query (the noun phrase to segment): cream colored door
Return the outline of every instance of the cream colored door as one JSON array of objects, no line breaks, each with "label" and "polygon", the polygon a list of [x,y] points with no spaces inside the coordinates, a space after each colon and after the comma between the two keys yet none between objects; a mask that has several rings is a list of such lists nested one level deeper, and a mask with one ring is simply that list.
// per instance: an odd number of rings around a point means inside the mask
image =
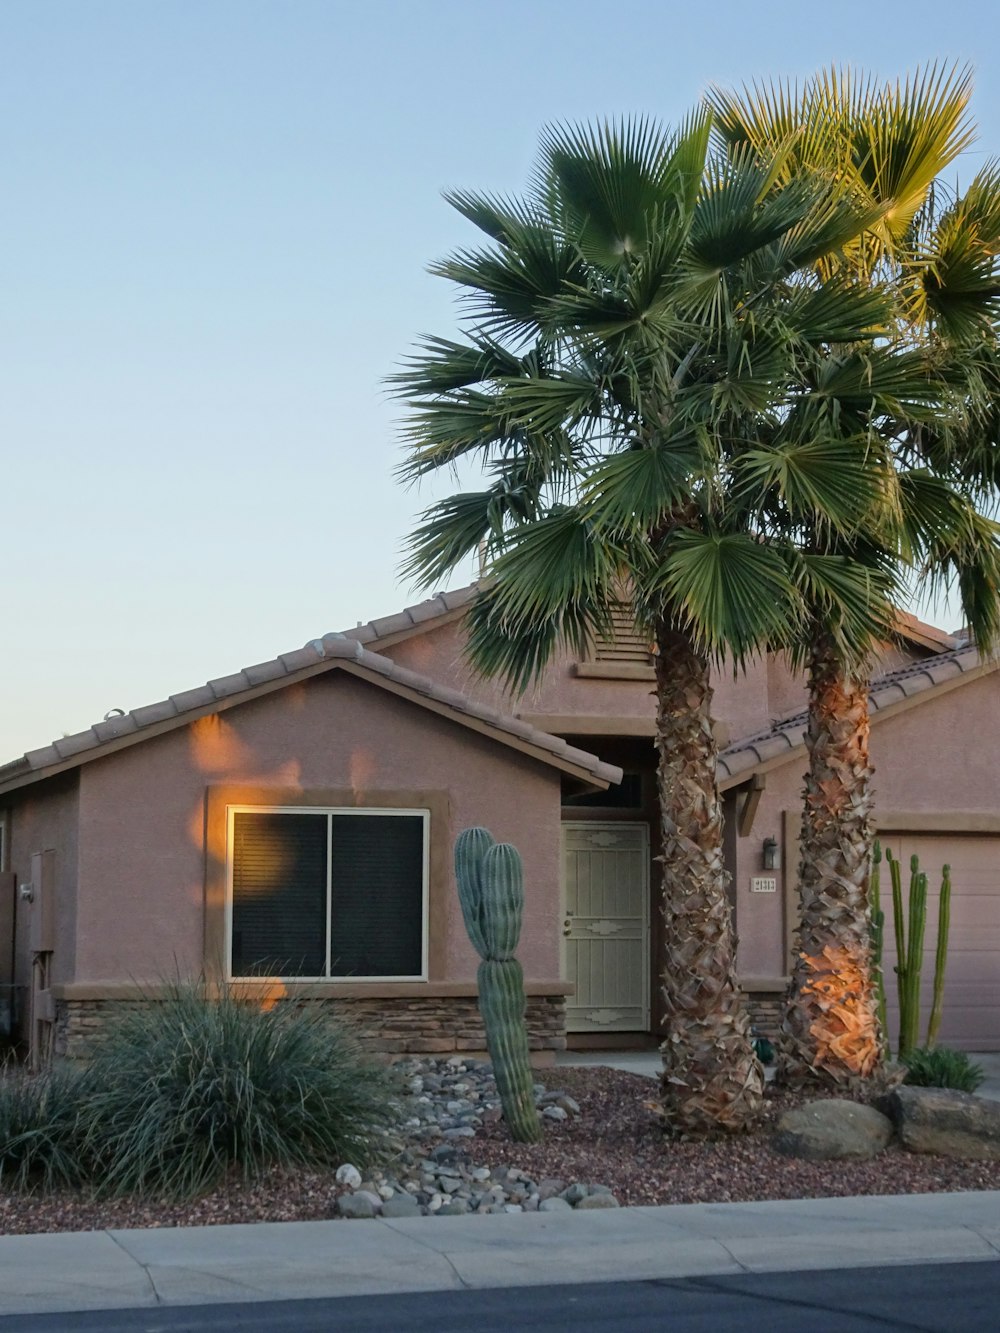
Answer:
[{"label": "cream colored door", "polygon": [[577,987],[567,1004],[567,1027],[570,1032],[648,1031],[650,1026],[649,863],[649,836],[646,824],[590,822],[563,823],[564,909],[564,962],[566,978]]}]

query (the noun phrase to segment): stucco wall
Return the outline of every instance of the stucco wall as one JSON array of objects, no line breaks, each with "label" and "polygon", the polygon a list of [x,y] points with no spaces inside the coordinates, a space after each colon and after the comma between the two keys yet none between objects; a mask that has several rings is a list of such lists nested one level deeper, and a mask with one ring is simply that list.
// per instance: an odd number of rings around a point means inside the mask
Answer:
[{"label": "stucco wall", "polygon": [[[37,785],[22,793],[14,793],[8,802],[10,838],[9,867],[15,874],[17,884],[27,884],[31,878],[33,854],[50,850],[54,852],[56,945],[52,958],[52,981],[57,984],[69,980],[73,976],[76,942],[76,891],[78,867],[77,817],[79,798],[78,774],[72,773]],[[15,981],[20,989],[18,997],[19,1025],[23,1030],[31,968],[30,918],[37,905],[21,901],[19,893],[15,893]]]},{"label": "stucco wall", "polygon": [[[519,698],[513,698],[497,683],[477,676],[463,656],[461,621],[453,622],[379,650],[411,669],[446,684],[498,709],[523,715],[572,716],[645,719],[651,726],[655,713],[653,680],[626,680],[576,675],[576,657],[566,653],[555,656],[541,681]],[[768,700],[768,666],[760,659],[736,674],[726,664],[713,673],[714,700],[713,717],[725,724],[730,738],[751,734],[769,725],[772,714]]]},{"label": "stucco wall", "polygon": [[[193,724],[86,766],[81,773],[80,808],[79,940],[74,981],[78,983],[160,979],[176,970],[196,974],[203,965],[206,786],[222,782],[242,782],[291,791],[349,788],[363,805],[365,792],[441,790],[449,795],[449,847],[460,828],[485,823],[500,840],[515,841],[525,861],[527,905],[520,955],[528,980],[558,979],[558,833],[560,785],[558,772],[365,682],[336,671]],[[473,981],[478,960],[466,938],[455,894],[448,892],[446,966],[450,981]],[[208,848],[209,856],[224,855],[224,848]]]},{"label": "stucco wall", "polygon": [[[873,765],[876,818],[897,812],[995,816],[1000,810],[1000,673],[995,672],[933,698],[923,697],[902,711],[873,719],[870,748]],[[769,771],[750,837],[736,840],[736,870],[734,881],[741,976],[778,976],[786,971],[786,900],[796,892],[796,850],[786,844],[776,895],[751,894],[750,877],[762,874],[762,840],[770,835],[782,841],[786,813],[799,814],[806,757],[802,751],[783,766]]]}]

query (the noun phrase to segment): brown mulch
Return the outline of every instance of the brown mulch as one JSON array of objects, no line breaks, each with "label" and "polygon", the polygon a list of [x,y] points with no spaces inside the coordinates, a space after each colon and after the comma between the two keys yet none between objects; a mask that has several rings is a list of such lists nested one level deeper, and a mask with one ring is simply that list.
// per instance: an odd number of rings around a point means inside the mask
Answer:
[{"label": "brown mulch", "polygon": [[[568,1092],[582,1106],[579,1119],[547,1124],[542,1145],[514,1145],[503,1123],[485,1125],[469,1144],[475,1164],[517,1167],[535,1179],[554,1178],[608,1185],[624,1205],[746,1201],[1000,1189],[1000,1163],[953,1159],[908,1153],[895,1145],[868,1162],[809,1162],[785,1158],[768,1147],[771,1127],[782,1110],[802,1099],[786,1094],[770,1095],[762,1126],[752,1134],[715,1143],[675,1142],[665,1139],[655,1108],[656,1084],[645,1077],[605,1068],[587,1067],[545,1071],[546,1087]],[[0,1234],[324,1219],[332,1216],[333,1201],[340,1191],[331,1171],[275,1170],[250,1185],[235,1179],[193,1203],[183,1204],[127,1199],[96,1203],[75,1190],[23,1197],[0,1190]]]}]

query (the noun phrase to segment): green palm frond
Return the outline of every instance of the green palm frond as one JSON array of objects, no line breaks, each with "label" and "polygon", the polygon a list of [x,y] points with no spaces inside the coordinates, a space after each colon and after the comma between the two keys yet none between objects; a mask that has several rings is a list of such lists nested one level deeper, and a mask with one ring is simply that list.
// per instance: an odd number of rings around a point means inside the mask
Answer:
[{"label": "green palm frond", "polygon": [[543,132],[541,157],[535,192],[547,198],[552,216],[557,217],[565,235],[573,238],[587,262],[612,272],[646,251],[661,222],[690,198],[701,177],[708,140],[708,116],[695,114],[677,137],[646,117],[592,126],[551,126]]},{"label": "green palm frond", "polygon": [[539,371],[536,356],[534,366],[531,360],[514,355],[496,341],[480,334],[463,343],[437,337],[427,337],[418,344],[421,353],[405,359],[405,369],[390,376],[387,382],[395,397],[411,402],[419,398],[446,393],[451,390],[467,388],[497,380]]},{"label": "green palm frond", "polygon": [[804,620],[805,610],[778,551],[743,533],[718,533],[683,528],[675,529],[662,545],[656,566],[638,587],[637,601],[650,617],[667,601],[702,653],[720,661],[728,655],[739,666],[759,652],[765,643],[783,643],[796,637]]},{"label": "green palm frond", "polygon": [[[876,551],[867,562],[845,554],[805,552],[786,548],[787,571],[815,622],[821,624],[832,639],[844,663],[862,666],[873,649],[890,638],[895,622],[895,596],[899,590],[899,584],[888,558],[879,559]],[[809,636],[788,645],[793,665],[802,666],[808,653]]]},{"label": "green palm frond", "polygon": [[603,534],[619,534],[637,537],[668,522],[672,515],[690,505],[691,499],[711,471],[711,462],[698,440],[671,439],[666,445],[630,449],[597,461],[582,486],[581,506],[596,530]]},{"label": "green palm frond", "polygon": [[803,439],[780,438],[769,448],[749,448],[738,457],[733,466],[735,496],[751,508],[766,506],[772,490],[793,524],[811,526],[819,533],[831,530],[843,535],[853,535],[861,528],[879,526],[878,510],[887,504],[893,506],[894,490],[885,469],[880,469],[861,440],[821,436]]},{"label": "green palm frond", "polygon": [[594,638],[608,637],[612,632],[612,610],[618,603],[625,555],[621,546],[598,537],[591,523],[580,510],[568,506],[556,508],[514,531],[504,552],[493,562],[490,582],[469,611],[468,652],[473,665],[488,676],[499,676],[514,692],[521,693],[540,676],[552,652],[561,644],[582,654]]}]

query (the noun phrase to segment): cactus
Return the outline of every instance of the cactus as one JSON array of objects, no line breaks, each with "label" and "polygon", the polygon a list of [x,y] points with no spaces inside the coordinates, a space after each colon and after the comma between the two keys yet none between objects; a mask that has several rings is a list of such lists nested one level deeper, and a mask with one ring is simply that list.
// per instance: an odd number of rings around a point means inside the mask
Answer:
[{"label": "cactus", "polygon": [[525,1002],[522,965],[513,957],[521,930],[524,897],[521,859],[515,847],[496,843],[486,829],[472,828],[460,833],[455,845],[455,870],[461,907],[469,938],[482,959],[477,973],[480,1010],[504,1116],[516,1142],[538,1142],[542,1137],[541,1123],[535,1104],[525,1021]]},{"label": "cactus", "polygon": [[882,859],[881,843],[876,839],[873,850],[872,867],[869,882],[869,898],[871,918],[871,938],[873,971],[877,997],[877,1009],[881,1038],[887,1057],[889,1053],[888,1039],[887,1008],[883,965],[885,914],[880,901],[880,867]]},{"label": "cactus", "polygon": [[[917,1047],[919,1036],[920,992],[927,905],[927,875],[920,870],[918,856],[910,858],[911,871],[905,926],[900,862],[886,848],[885,855],[892,877],[894,923],[897,949],[897,987],[899,1002],[898,1058],[902,1061]],[[933,1001],[925,1045],[933,1046],[940,1026],[950,917],[950,868],[946,865],[943,870],[937,934]]]},{"label": "cactus", "polygon": [[919,1029],[920,991],[926,918],[927,876],[920,871],[918,856],[912,855],[910,861],[911,874],[909,892],[909,933],[905,973],[906,1008],[905,1015],[901,1014],[900,1055],[913,1049],[919,1044]]},{"label": "cactus", "polygon": [[932,1049],[936,1044],[942,1014],[944,977],[947,955],[947,946],[950,923],[950,905],[951,893],[950,866],[946,863],[943,867],[939,904],[938,928],[932,1005],[925,1042],[925,1048]]}]

